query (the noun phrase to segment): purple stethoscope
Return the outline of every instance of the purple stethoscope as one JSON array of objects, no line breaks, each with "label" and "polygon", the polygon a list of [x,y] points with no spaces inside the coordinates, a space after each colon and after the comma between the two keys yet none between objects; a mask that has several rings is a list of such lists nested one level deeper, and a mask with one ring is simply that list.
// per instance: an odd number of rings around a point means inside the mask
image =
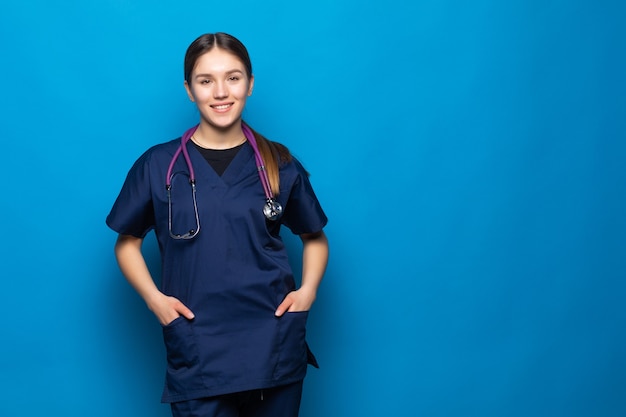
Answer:
[{"label": "purple stethoscope", "polygon": [[[200,223],[196,197],[196,183],[195,174],[189,154],[186,145],[189,140],[195,132],[198,127],[198,124],[185,132],[181,138],[181,144],[173,156],[168,168],[166,176],[166,188],[168,200],[168,223],[169,233],[172,238],[178,240],[186,240],[194,238],[200,232]],[[191,186],[196,226],[183,234],[175,234],[172,230],[172,205],[171,194],[173,171],[174,164],[182,152],[189,171],[189,182]],[[253,148],[258,174],[264,190],[266,199],[263,208],[263,213],[268,220],[275,221],[281,214],[283,209],[280,203],[276,201],[272,192],[266,170],[253,133],[247,125],[242,122],[242,130],[247,140]]]}]

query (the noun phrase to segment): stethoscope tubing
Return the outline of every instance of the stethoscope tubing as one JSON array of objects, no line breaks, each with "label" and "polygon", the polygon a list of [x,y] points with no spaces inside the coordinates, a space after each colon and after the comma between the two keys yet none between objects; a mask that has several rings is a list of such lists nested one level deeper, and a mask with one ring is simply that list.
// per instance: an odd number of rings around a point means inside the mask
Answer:
[{"label": "stethoscope tubing", "polygon": [[174,165],[176,161],[182,152],[187,165],[189,170],[190,183],[195,183],[195,174],[188,151],[186,145],[189,140],[195,132],[200,125],[196,125],[185,132],[181,138],[181,143],[179,147],[176,151],[171,160],[167,170],[166,179],[166,187],[167,189],[171,188],[171,179]]},{"label": "stethoscope tubing", "polygon": [[269,201],[273,200],[274,196],[269,183],[269,179],[262,159],[257,145],[255,136],[251,130],[246,124],[242,122],[242,130],[244,134],[254,151],[257,168],[259,175],[267,200]]},{"label": "stethoscope tubing", "polygon": [[[181,143],[172,158],[168,167],[166,178],[166,187],[167,189],[171,188],[171,179],[174,166],[176,161],[180,155],[182,153],[189,170],[190,183],[195,184],[195,174],[191,160],[186,145],[197,129],[200,125],[196,125],[185,132],[181,138]],[[256,165],[259,172],[259,176],[267,199],[269,201],[273,200],[274,196],[270,185],[268,176],[253,132],[243,121],[242,124],[242,130],[244,134],[254,151]]]},{"label": "stethoscope tubing", "polygon": [[[187,144],[199,126],[199,124],[187,130],[182,136],[180,144],[170,161],[166,175],[166,190],[168,195],[169,207],[169,221],[170,235],[176,239],[187,239],[196,235],[199,231],[199,217],[196,200],[196,180],[195,173],[192,162],[187,149]],[[196,230],[193,229],[184,235],[174,235],[171,230],[172,225],[171,200],[171,182],[173,174],[174,166],[181,153],[182,153],[189,171],[189,182],[192,188],[192,195],[196,219]],[[266,202],[262,211],[268,220],[276,220],[282,212],[282,206],[274,198],[267,172],[256,141],[254,134],[250,128],[242,121],[241,125],[243,133],[250,145],[253,149],[255,157],[255,161],[259,177],[265,193]]]}]

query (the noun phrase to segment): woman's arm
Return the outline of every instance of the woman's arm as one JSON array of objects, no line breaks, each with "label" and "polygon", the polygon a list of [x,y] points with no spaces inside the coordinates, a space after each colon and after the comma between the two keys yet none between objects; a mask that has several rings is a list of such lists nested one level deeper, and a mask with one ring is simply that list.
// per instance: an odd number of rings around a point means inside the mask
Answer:
[{"label": "woman's arm", "polygon": [[120,268],[123,274],[131,285],[145,301],[149,309],[154,313],[161,324],[165,326],[181,315],[189,319],[193,319],[194,315],[182,302],[175,298],[164,295],[157,287],[154,282],[143,257],[141,250],[143,239],[128,235],[124,235],[120,234],[115,245],[115,254]]},{"label": "woman's arm", "polygon": [[275,313],[276,316],[281,316],[287,311],[291,312],[300,311],[309,311],[316,297],[317,291],[321,282],[327,265],[329,253],[329,247],[327,238],[324,232],[320,232],[300,235],[303,245],[303,262],[302,281],[299,289],[288,294],[283,301],[278,307]]}]

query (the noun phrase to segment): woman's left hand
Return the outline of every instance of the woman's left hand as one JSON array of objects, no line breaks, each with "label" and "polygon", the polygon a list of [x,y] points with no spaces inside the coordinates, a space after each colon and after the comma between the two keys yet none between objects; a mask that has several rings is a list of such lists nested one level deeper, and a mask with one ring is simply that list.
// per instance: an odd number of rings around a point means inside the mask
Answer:
[{"label": "woman's left hand", "polygon": [[279,306],[275,312],[275,316],[280,317],[286,312],[301,312],[310,310],[316,297],[315,291],[311,291],[306,288],[301,288],[297,290],[290,292]]}]

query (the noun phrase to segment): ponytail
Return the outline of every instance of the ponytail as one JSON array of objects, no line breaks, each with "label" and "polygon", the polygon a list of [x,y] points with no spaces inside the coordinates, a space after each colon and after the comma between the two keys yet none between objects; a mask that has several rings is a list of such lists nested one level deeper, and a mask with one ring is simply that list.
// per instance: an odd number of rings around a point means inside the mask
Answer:
[{"label": "ponytail", "polygon": [[268,177],[270,183],[270,187],[274,196],[278,196],[280,192],[279,166],[283,164],[291,161],[292,157],[287,147],[279,143],[268,140],[257,132],[252,130],[254,134],[261,157],[265,166]]}]

